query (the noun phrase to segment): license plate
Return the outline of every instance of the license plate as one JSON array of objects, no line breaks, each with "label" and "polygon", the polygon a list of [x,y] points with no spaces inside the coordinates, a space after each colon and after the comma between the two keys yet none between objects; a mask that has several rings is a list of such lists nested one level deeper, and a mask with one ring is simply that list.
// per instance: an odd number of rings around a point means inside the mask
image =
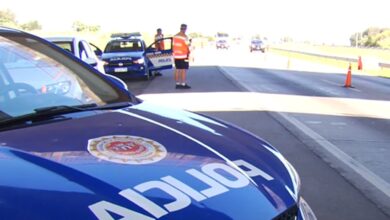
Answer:
[{"label": "license plate", "polygon": [[115,68],[114,71],[115,72],[127,72],[127,67],[123,67],[119,68]]}]

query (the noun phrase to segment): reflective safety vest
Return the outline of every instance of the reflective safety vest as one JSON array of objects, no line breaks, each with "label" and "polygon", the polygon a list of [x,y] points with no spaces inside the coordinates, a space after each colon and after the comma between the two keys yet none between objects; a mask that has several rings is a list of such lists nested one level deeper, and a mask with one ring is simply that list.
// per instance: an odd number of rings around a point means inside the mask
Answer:
[{"label": "reflective safety vest", "polygon": [[188,58],[189,54],[188,39],[186,36],[176,35],[173,38],[173,55],[175,59],[184,59]]},{"label": "reflective safety vest", "polygon": [[164,41],[162,39],[164,38],[163,34],[157,35],[156,33],[155,37],[155,41],[161,40],[160,41],[156,43],[156,49],[159,50],[164,50],[165,48]]}]

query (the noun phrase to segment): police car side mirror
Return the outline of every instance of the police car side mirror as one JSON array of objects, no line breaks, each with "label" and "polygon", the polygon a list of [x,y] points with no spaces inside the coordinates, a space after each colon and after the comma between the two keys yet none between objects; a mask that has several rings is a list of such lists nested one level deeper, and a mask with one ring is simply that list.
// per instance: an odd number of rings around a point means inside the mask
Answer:
[{"label": "police car side mirror", "polygon": [[101,57],[103,53],[103,52],[100,48],[95,45],[91,43],[90,42],[91,47],[92,47],[95,54],[100,60],[101,58]]},{"label": "police car side mirror", "polygon": [[101,50],[94,50],[94,52],[97,57],[101,57],[103,53]]},{"label": "police car side mirror", "polygon": [[155,52],[158,50],[156,48],[152,47],[148,47],[146,50],[146,52]]}]

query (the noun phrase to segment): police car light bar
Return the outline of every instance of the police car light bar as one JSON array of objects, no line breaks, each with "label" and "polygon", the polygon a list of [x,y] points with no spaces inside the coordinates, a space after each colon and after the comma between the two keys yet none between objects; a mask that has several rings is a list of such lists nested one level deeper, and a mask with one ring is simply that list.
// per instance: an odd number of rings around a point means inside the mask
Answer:
[{"label": "police car light bar", "polygon": [[139,33],[141,32],[133,32],[129,33],[115,33],[111,34],[111,38],[140,38],[143,36]]}]

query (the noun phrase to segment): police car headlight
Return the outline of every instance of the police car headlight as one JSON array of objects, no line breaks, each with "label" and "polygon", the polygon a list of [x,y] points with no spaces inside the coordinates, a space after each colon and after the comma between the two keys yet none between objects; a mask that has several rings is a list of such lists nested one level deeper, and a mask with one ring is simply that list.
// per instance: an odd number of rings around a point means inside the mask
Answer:
[{"label": "police car headlight", "polygon": [[139,64],[144,64],[145,62],[144,58],[139,58],[141,59],[134,60],[134,63]]},{"label": "police car headlight", "polygon": [[286,160],[284,161],[292,179],[293,188],[293,192],[291,192],[296,198],[297,202],[299,200],[299,196],[301,185],[301,181],[299,176],[297,172],[293,166]]},{"label": "police car headlight", "polygon": [[315,214],[311,208],[308,204],[300,194],[301,182],[300,178],[297,172],[293,166],[286,160],[285,159],[285,164],[286,164],[293,182],[294,192],[290,192],[296,197],[296,200],[298,207],[300,219],[305,220],[317,220],[317,218]]},{"label": "police car headlight", "polygon": [[301,218],[301,219],[306,220],[317,220],[317,218],[315,214],[311,208],[306,201],[302,198],[300,198],[299,205],[299,210]]}]

